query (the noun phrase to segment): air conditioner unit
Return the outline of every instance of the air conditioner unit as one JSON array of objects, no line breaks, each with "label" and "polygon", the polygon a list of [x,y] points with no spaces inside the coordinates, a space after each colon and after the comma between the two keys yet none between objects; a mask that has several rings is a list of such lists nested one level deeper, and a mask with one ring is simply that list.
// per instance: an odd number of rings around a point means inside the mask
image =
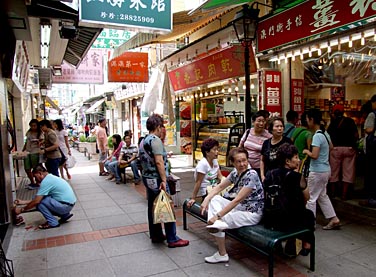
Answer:
[{"label": "air conditioner unit", "polygon": [[78,35],[78,31],[75,26],[71,25],[62,25],[61,28],[59,32],[60,36],[60,38],[65,39],[75,39]]}]

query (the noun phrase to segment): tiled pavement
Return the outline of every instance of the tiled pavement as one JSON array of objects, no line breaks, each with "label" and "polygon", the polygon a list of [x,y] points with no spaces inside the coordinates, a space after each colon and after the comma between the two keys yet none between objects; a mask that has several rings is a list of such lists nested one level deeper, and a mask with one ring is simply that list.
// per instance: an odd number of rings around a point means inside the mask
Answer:
[{"label": "tiled pavement", "polygon": [[[117,185],[98,176],[98,167],[95,159],[88,161],[83,154],[73,151],[78,163],[71,171],[73,176],[71,183],[79,200],[73,210],[74,216],[69,222],[56,229],[39,230],[35,227],[44,221],[39,212],[25,213],[26,225],[14,229],[11,242],[6,256],[14,261],[16,276],[163,276],[267,276],[267,259],[249,248],[232,239],[226,240],[231,260],[229,264],[212,265],[204,263],[203,258],[214,253],[216,249],[213,237],[205,231],[205,224],[189,217],[189,231],[182,230],[181,208],[176,208],[178,231],[179,236],[190,241],[190,246],[183,248],[169,249],[166,245],[150,243],[147,225],[145,191],[144,186],[136,186],[132,183]],[[305,257],[290,259],[278,256],[275,271],[275,276],[374,276],[376,269],[374,262],[376,251],[376,240],[375,223],[352,218],[343,220],[344,225],[340,231],[323,231],[318,223],[316,234],[317,245],[316,258],[316,270],[313,274],[308,269],[309,258]],[[184,156],[177,156],[172,158],[173,172],[181,178],[182,191],[179,196],[183,199],[190,195],[193,185],[193,169],[185,167],[186,161]]]}]

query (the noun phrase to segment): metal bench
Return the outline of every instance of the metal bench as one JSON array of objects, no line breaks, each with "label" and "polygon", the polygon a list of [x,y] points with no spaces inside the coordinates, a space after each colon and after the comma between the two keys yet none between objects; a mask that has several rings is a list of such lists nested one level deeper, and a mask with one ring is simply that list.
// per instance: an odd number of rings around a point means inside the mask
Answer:
[{"label": "metal bench", "polygon": [[[297,238],[304,234],[313,232],[308,229],[296,229],[286,232],[284,232],[268,229],[259,223],[258,225],[241,227],[236,229],[226,230],[226,233],[231,237],[254,249],[260,253],[268,257],[269,271],[269,276],[273,276],[274,264],[274,254],[276,246],[283,241],[289,239]],[[183,205],[183,224],[184,230],[188,230],[187,221],[187,213],[204,222],[207,222],[207,216],[201,215],[200,205],[196,203],[190,208],[186,207],[189,199],[186,199]],[[315,271],[315,240],[311,243],[310,260],[310,270]]]}]

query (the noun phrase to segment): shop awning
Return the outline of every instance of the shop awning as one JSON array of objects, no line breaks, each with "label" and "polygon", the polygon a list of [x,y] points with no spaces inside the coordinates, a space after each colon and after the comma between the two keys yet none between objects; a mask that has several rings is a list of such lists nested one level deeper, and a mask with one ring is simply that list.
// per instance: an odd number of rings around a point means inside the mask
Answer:
[{"label": "shop awning", "polygon": [[189,15],[193,14],[198,11],[205,11],[218,8],[225,7],[228,9],[232,8],[232,7],[247,3],[253,2],[254,1],[246,0],[207,0],[205,1],[197,7],[193,9],[188,13]]},{"label": "shop awning", "polygon": [[99,108],[99,107],[105,100],[105,98],[103,98],[99,100],[94,103],[90,108],[85,111],[85,113],[95,113],[97,112],[97,108]]},{"label": "shop awning", "polygon": [[49,96],[46,96],[46,99],[45,99],[47,103],[51,105],[52,108],[56,110],[57,110],[60,114],[61,110],[53,101]]}]

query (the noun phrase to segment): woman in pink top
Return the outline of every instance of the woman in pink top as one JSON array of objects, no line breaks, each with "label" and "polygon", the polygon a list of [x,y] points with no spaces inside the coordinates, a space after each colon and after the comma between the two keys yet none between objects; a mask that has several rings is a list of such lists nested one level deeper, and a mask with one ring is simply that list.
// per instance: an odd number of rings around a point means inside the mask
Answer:
[{"label": "woman in pink top", "polygon": [[265,129],[266,123],[265,113],[258,111],[252,117],[253,124],[253,128],[246,130],[240,142],[239,147],[243,147],[247,150],[248,154],[248,160],[251,167],[253,169],[257,172],[260,178],[260,168],[261,152],[262,146],[264,141],[272,137],[272,135]]}]

